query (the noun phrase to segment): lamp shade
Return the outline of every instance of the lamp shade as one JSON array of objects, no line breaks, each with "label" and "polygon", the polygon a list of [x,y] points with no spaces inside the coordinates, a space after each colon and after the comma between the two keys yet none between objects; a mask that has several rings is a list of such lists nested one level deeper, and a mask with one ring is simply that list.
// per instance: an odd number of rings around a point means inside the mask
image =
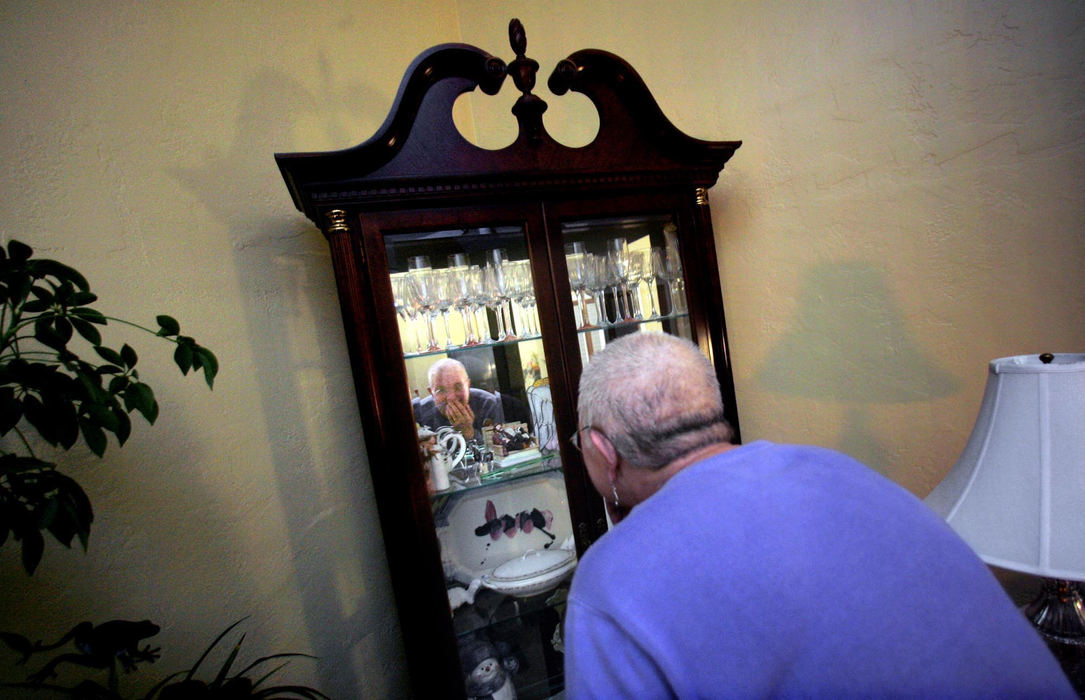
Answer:
[{"label": "lamp shade", "polygon": [[975,427],[959,461],[926,500],[988,564],[1050,578],[1085,581],[1085,354],[1004,357],[990,362],[986,388]]}]

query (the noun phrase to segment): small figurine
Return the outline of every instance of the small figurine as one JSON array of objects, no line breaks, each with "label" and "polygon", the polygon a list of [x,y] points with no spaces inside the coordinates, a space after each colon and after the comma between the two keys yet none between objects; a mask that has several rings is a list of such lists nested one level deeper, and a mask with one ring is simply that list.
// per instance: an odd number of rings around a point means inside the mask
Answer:
[{"label": "small figurine", "polygon": [[463,668],[470,669],[464,681],[468,697],[474,700],[516,700],[516,692],[510,676],[499,657],[499,652],[493,644],[478,638],[469,638],[460,643],[460,655]]},{"label": "small figurine", "polygon": [[57,668],[62,664],[73,664],[86,667],[113,671],[115,662],[119,662],[125,673],[135,670],[138,664],[143,662],[152,663],[160,657],[159,648],[153,648],[149,645],[140,646],[140,641],[158,634],[160,627],[148,620],[138,621],[113,620],[97,625],[87,622],[80,623],[54,643],[46,644],[39,642],[32,644],[25,637],[11,633],[0,633],[0,638],[9,646],[23,654],[21,663],[25,663],[33,653],[57,649],[72,641],[76,651],[60,654],[49,661],[40,670],[27,677],[31,684],[38,685],[57,675]]}]

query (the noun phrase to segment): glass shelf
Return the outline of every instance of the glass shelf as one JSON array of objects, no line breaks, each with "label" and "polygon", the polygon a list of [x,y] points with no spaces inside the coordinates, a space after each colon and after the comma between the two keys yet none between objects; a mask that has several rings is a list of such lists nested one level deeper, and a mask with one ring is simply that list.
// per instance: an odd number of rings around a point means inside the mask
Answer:
[{"label": "glass shelf", "polygon": [[568,579],[551,590],[531,597],[514,597],[483,587],[477,592],[474,604],[465,604],[454,612],[454,626],[456,635],[461,638],[478,631],[490,628],[496,625],[515,623],[523,618],[535,615],[542,611],[558,608],[565,603],[570,585]]},{"label": "glass shelf", "polygon": [[430,350],[419,352],[407,353],[403,354],[405,359],[421,358],[439,355],[445,355],[449,353],[463,351],[516,345],[525,341],[542,339],[540,334],[519,336],[501,341],[494,341],[469,345],[458,345],[447,348],[440,348],[436,350]]},{"label": "glass shelf", "polygon": [[[516,345],[525,341],[541,339],[542,335],[525,335],[501,341],[456,346],[429,351],[409,353],[404,354],[405,359],[421,358],[440,355],[445,355],[451,352]],[[586,334],[591,332],[626,329],[647,323],[662,322],[681,319],[690,317],[687,311],[646,318],[630,319],[604,325],[577,328],[577,334]]]},{"label": "glass shelf", "polygon": [[505,484],[534,475],[550,472],[561,472],[562,466],[559,453],[553,453],[548,455],[542,455],[536,459],[505,468],[498,468],[480,477],[480,483],[468,485],[456,481],[454,472],[449,474],[453,484],[452,488],[434,493],[430,499],[439,509],[445,500],[473,491],[493,486],[499,484]]},{"label": "glass shelf", "polygon": [[690,317],[688,312],[679,312],[665,315],[661,315],[648,318],[637,318],[624,320],[611,324],[577,328],[577,333],[581,335],[599,331],[622,330],[649,323],[662,322],[681,319]]}]

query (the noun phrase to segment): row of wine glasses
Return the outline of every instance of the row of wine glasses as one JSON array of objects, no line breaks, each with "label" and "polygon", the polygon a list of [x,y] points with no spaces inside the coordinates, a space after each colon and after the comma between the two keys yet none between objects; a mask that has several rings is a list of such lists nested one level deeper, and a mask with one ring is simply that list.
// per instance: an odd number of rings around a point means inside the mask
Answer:
[{"label": "row of wine glasses", "polygon": [[[566,255],[571,285],[580,313],[582,329],[607,326],[630,321],[653,319],[686,311],[683,271],[676,249],[669,247],[654,247],[647,249],[631,249],[625,238],[616,238],[608,241],[608,251],[604,256],[586,252],[579,245]],[[648,302],[645,310],[645,297]]]},{"label": "row of wine glasses", "polygon": [[[448,267],[433,268],[427,256],[414,256],[408,260],[408,272],[391,273],[395,309],[402,322],[401,339],[406,353],[432,352],[535,336],[540,333],[536,306],[533,280],[529,260],[509,260],[503,248],[490,251],[486,265],[471,265],[464,253],[448,256]],[[494,316],[495,328],[491,331],[488,310]]]}]

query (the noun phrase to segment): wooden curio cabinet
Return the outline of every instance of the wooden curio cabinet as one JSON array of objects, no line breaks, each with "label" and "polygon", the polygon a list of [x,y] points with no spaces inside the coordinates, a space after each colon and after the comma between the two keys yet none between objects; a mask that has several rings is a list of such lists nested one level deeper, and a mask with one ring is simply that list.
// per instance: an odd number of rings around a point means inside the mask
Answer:
[{"label": "wooden curio cabinet", "polygon": [[[578,51],[556,65],[546,84],[556,100],[571,90],[587,96],[599,112],[599,133],[587,146],[571,148],[554,141],[543,126],[544,99],[534,94],[538,64],[525,56],[524,30],[516,19],[510,23],[511,63],[466,44],[439,45],[421,54],[408,69],[390,114],[376,135],[358,146],[335,152],[277,154],[276,159],[296,206],[322,230],[330,246],[372,476],[414,691],[418,698],[483,695],[509,682],[520,699],[550,697],[563,689],[560,625],[564,597],[576,559],[607,530],[606,511],[569,439],[576,429],[576,388],[581,369],[593,353],[624,333],[655,331],[677,334],[695,341],[717,368],[729,420],[737,432],[738,424],[707,192],[740,142],[709,142],[685,136],[667,120],[637,73],[616,55],[596,50]],[[507,76],[522,93],[512,109],[520,128],[515,142],[499,150],[483,150],[464,139],[452,121],[453,102],[466,91],[495,95]]]}]

